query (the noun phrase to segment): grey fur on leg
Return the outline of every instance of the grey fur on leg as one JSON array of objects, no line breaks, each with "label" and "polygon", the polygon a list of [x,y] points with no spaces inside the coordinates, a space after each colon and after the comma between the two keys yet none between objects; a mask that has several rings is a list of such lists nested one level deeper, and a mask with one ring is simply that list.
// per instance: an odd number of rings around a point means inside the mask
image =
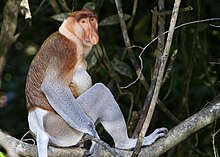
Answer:
[{"label": "grey fur on leg", "polygon": [[[118,105],[109,89],[103,84],[101,83],[97,83],[94,85],[85,92],[80,96],[77,98],[77,102],[81,105],[83,109],[88,116],[94,123],[99,122],[103,125],[106,131],[110,134],[113,139],[115,143],[116,148],[129,150],[134,148],[136,144],[137,140],[138,139],[132,139],[128,137],[127,132],[127,127],[122,113]],[[161,129],[156,129],[153,133],[146,137],[145,137],[144,141],[143,146],[146,146],[151,144],[155,142],[158,138],[166,136],[167,129],[165,128],[159,128]]]}]

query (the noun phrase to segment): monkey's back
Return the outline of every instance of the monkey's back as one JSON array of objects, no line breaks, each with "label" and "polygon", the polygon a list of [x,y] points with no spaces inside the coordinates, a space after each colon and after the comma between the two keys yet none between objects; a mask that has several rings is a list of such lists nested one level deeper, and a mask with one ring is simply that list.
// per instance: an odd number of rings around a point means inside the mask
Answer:
[{"label": "monkey's back", "polygon": [[[53,57],[59,60],[59,62],[64,62],[62,65],[56,65],[61,69],[58,69],[62,72],[71,71],[69,70],[74,69],[74,65],[76,64],[76,48],[75,44],[62,35],[58,32],[55,32],[45,40],[39,51],[32,61],[31,65],[30,65],[26,81],[25,96],[26,94],[26,106],[28,110],[29,111],[33,110],[37,107],[39,107],[43,109],[53,111],[53,110],[45,96],[41,91],[41,85],[43,81],[46,70],[49,64],[54,61]],[[64,78],[59,78],[62,79],[66,79]]]}]

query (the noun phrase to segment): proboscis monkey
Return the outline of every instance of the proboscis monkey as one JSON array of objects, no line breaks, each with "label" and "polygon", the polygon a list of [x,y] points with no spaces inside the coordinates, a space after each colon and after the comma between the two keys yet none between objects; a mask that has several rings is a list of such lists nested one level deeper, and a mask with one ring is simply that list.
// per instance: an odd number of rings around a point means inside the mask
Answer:
[{"label": "proboscis monkey", "polygon": [[[92,47],[92,46],[98,44],[99,38],[97,31],[98,27],[96,14],[92,11],[77,11],[70,14],[60,27],[58,32],[53,33],[50,37],[48,37],[31,63],[26,82],[26,97],[28,113],[28,119],[30,130],[36,137],[39,157],[47,157],[47,151],[48,143],[62,147],[66,147],[76,145],[85,133],[98,138],[98,135],[95,129],[95,124],[100,123],[104,126],[105,130],[112,136],[116,148],[123,149],[131,149],[135,146],[137,139],[130,139],[127,134],[127,127],[122,113],[110,90],[103,83],[97,83],[92,85],[91,77],[87,72],[87,63],[85,59]],[[165,137],[167,130],[166,128],[161,128],[156,130],[144,139],[143,146],[149,145],[156,141],[159,137]],[[92,148],[89,153],[94,153]]]}]

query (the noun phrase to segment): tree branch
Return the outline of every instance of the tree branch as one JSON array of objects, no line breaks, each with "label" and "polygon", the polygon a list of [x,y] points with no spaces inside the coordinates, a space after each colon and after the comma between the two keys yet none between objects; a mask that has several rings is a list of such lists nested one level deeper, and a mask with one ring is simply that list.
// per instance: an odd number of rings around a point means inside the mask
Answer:
[{"label": "tree branch", "polygon": [[[115,0],[115,2],[119,18],[121,28],[125,44],[126,49],[127,47],[129,57],[132,64],[135,69],[136,73],[138,77],[137,81],[139,78],[142,84],[145,88],[145,89],[148,88],[148,85],[146,80],[142,72],[143,67],[140,67],[136,59],[135,60],[135,56],[133,52],[129,47],[131,47],[131,45],[127,30],[126,24],[123,17],[123,13],[121,0]],[[129,86],[121,87],[123,89],[128,88],[130,85]],[[136,82],[135,80],[133,84]],[[141,66],[143,66],[142,63]]]},{"label": "tree branch", "polygon": [[[204,108],[198,112],[177,125],[170,130],[166,138],[162,138],[160,139],[150,146],[143,148],[142,149],[139,155],[141,157],[153,157],[158,156],[164,153],[176,145],[195,133],[199,130],[206,127],[208,125],[212,123],[219,118],[220,118],[220,102],[214,104],[207,106],[209,107]],[[37,156],[37,149],[35,145],[28,144],[21,141],[15,138],[4,133],[7,138],[7,140],[18,154],[24,156],[31,156],[29,157]],[[85,149],[78,147],[61,148],[57,148],[52,146],[49,146],[48,151],[49,156],[57,157],[60,156],[64,156],[73,157],[82,156],[85,150]],[[116,150],[119,154],[123,154],[124,157],[130,157],[132,153],[131,151],[127,151],[121,150],[116,149]],[[108,151],[102,150],[100,154],[101,157],[108,157],[112,156]],[[2,140],[1,138],[0,141]]]},{"label": "tree branch", "polygon": [[[144,113],[140,122],[140,123],[142,126],[141,132],[140,132],[136,146],[133,155],[132,153],[132,157],[134,157],[138,155],[140,151],[143,140],[150,123],[151,119],[153,115],[156,104],[160,90],[162,83],[163,78],[167,60],[169,55],[171,45],[175,27],[178,15],[179,8],[181,0],[175,0],[175,1],[172,13],[172,17],[171,17],[169,30],[166,43],[163,54],[162,55],[160,58],[158,66],[158,68],[156,67],[153,69],[155,70],[152,82],[146,99],[144,105],[143,111]],[[149,106],[149,109],[147,109],[147,106]]]},{"label": "tree branch", "polygon": [[13,148],[10,144],[7,139],[7,135],[1,131],[1,128],[0,131],[0,149],[2,145],[5,149],[7,153],[7,156],[12,157],[18,157],[18,153],[17,155],[14,150],[13,149]]},{"label": "tree branch", "polygon": [[9,49],[12,44],[18,37],[18,35],[15,35],[15,33],[17,26],[17,18],[20,6],[20,4],[21,0],[8,0],[4,8],[3,15],[3,21],[0,34],[0,86],[1,88],[1,84],[3,72],[6,63],[6,59],[7,53]]}]

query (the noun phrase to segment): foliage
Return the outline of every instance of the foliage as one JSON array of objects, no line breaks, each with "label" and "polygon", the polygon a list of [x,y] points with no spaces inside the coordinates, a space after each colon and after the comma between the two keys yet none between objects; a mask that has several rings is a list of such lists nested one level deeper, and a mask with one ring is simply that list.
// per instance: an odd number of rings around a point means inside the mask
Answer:
[{"label": "foliage", "polygon": [[5,154],[1,152],[0,153],[0,157],[5,157]]},{"label": "foliage", "polygon": [[5,154],[0,151],[0,157],[6,157]]},{"label": "foliage", "polygon": [[[20,137],[28,130],[27,121],[27,113],[25,109],[25,97],[24,92],[25,80],[29,64],[45,39],[51,34],[57,30],[62,21],[69,11],[85,8],[95,9],[98,14],[100,23],[99,31],[100,39],[99,45],[95,47],[88,57],[89,67],[89,72],[93,79],[93,82],[103,82],[109,87],[115,96],[125,116],[129,129],[130,136],[132,135],[145,99],[147,92],[145,87],[138,81],[133,85],[125,89],[119,88],[127,85],[136,79],[135,67],[131,64],[131,59],[125,46],[117,14],[117,10],[113,1],[97,0],[93,0],[93,2],[73,0],[59,1],[36,1],[29,1],[33,18],[31,22],[25,21],[22,13],[19,14],[17,32],[20,32],[20,36],[10,49],[6,66],[3,77],[3,82],[0,94],[2,96],[7,96],[7,102],[4,107],[0,107],[0,128],[9,132],[13,135]],[[220,80],[220,31],[219,27],[210,26],[208,22],[199,24],[189,25],[176,30],[171,51],[171,56],[175,48],[179,50],[171,70],[169,77],[163,85],[159,97],[163,104],[181,121],[203,108],[214,99],[219,100]],[[152,27],[154,27],[152,20],[152,11],[154,6],[157,6],[157,1],[151,0],[147,1],[143,0],[138,1],[136,14],[132,15],[133,5],[133,1],[122,0],[122,4],[130,40],[133,45],[144,46],[152,40]],[[216,123],[202,130],[192,137],[164,155],[171,156],[202,156],[200,150],[207,155],[212,156],[213,152],[213,148],[211,144],[211,134],[219,128],[219,119]],[[179,14],[178,25],[190,21],[214,17],[220,17],[220,13],[218,9],[220,6],[220,1],[208,0],[204,1],[200,0],[195,1],[190,0],[186,1],[182,1],[181,8],[192,6],[193,10],[187,11],[183,11]],[[155,60],[155,56],[156,41],[146,49],[142,57],[144,64],[143,73],[148,83],[151,83],[152,70]],[[165,126],[172,129],[176,122],[158,108],[152,121],[150,131],[157,127]],[[7,0],[0,1],[0,27],[2,23],[3,16],[2,11]],[[141,50],[137,48],[131,48],[136,61]],[[167,1],[165,6],[166,10],[172,10],[173,5],[173,1]],[[111,143],[111,139],[100,129],[105,140]],[[166,16],[166,31],[169,25],[170,14]],[[220,149],[219,138],[219,133],[216,137],[216,147]],[[211,24],[219,25],[218,21]]]}]

